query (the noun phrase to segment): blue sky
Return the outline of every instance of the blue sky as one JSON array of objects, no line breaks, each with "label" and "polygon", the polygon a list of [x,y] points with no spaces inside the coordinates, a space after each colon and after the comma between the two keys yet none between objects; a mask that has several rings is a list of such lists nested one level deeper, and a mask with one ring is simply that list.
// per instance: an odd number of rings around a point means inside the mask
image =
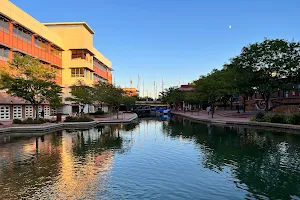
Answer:
[{"label": "blue sky", "polygon": [[[162,77],[166,87],[177,85],[180,76],[180,83],[188,83],[209,72],[214,68],[220,68],[229,58],[239,54],[242,47],[250,43],[261,41],[266,37],[271,38],[300,39],[299,11],[300,5],[300,0],[166,0],[44,0],[40,1],[34,0],[11,0],[11,1],[41,22],[80,21],[85,21],[95,30],[94,41],[94,46],[113,62],[114,71],[113,75],[117,85],[124,87],[130,85],[130,76],[133,82],[132,86],[137,87],[138,73],[145,84],[145,95],[147,90],[153,97],[154,79],[158,82],[158,91],[161,91]],[[228,29],[230,24],[232,28]]]}]

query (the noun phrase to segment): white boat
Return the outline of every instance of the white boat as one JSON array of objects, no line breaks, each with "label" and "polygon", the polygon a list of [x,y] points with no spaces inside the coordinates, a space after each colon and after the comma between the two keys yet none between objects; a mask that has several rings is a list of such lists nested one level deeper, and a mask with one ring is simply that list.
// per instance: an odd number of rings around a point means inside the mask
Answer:
[{"label": "white boat", "polygon": [[170,113],[170,109],[165,109],[167,110],[163,110],[163,114],[169,114]]}]

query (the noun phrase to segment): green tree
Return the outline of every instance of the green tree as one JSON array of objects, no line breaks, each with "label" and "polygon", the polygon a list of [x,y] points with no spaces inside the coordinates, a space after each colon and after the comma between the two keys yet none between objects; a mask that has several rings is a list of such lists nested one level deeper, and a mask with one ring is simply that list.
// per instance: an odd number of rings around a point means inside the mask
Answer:
[{"label": "green tree", "polygon": [[198,96],[201,101],[206,101],[210,103],[211,105],[212,115],[212,119],[214,115],[215,103],[219,100],[226,94],[228,93],[228,85],[227,87],[228,82],[227,82],[225,70],[218,70],[214,69],[211,73],[206,76],[202,76],[196,81],[195,82],[195,92]]},{"label": "green tree", "polygon": [[237,65],[242,69],[248,70],[250,72],[255,72],[257,80],[255,90],[260,93],[263,99],[266,103],[266,113],[269,109],[269,99],[273,93],[279,90],[291,90],[296,82],[299,78],[300,62],[300,44],[293,41],[291,42],[281,39],[277,39],[273,40],[265,39],[263,42],[251,44],[243,48],[242,53],[238,56],[238,60]]},{"label": "green tree", "polygon": [[36,120],[38,117],[38,106],[47,101],[51,104],[56,104],[60,101],[61,97],[61,88],[55,81],[56,74],[48,68],[41,64],[39,60],[26,55],[27,56],[22,56],[19,54],[14,54],[14,58],[8,65],[1,67],[0,74],[0,89],[5,90],[9,94],[13,96],[21,98],[28,102],[35,108],[36,114]]},{"label": "green tree", "polygon": [[86,105],[90,105],[93,104],[94,100],[94,88],[87,85],[85,85],[83,81],[78,81],[77,83],[71,86],[70,85],[71,93],[70,91],[71,97],[68,97],[64,100],[69,101],[76,103],[80,105],[80,112],[82,116],[83,114],[83,110]]},{"label": "green tree", "polygon": [[127,110],[130,110],[131,109],[134,104],[135,106],[136,99],[135,97],[131,97],[131,96],[124,95],[122,98],[122,104],[126,106]]}]

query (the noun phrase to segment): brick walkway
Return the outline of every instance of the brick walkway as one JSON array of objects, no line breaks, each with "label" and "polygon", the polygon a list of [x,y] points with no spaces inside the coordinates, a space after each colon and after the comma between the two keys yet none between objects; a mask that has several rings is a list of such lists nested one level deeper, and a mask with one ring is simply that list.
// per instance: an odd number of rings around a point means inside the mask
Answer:
[{"label": "brick walkway", "polygon": [[205,120],[222,121],[226,121],[230,122],[231,121],[246,122],[250,121],[250,118],[256,114],[254,113],[247,113],[240,112],[242,113],[238,113],[235,111],[226,111],[222,110],[218,111],[218,109],[214,114],[214,118],[211,117],[211,113],[208,115],[206,111],[204,110],[198,113],[198,111],[190,112],[191,111],[186,112],[180,111],[172,111],[172,113],[177,114],[199,120]]}]

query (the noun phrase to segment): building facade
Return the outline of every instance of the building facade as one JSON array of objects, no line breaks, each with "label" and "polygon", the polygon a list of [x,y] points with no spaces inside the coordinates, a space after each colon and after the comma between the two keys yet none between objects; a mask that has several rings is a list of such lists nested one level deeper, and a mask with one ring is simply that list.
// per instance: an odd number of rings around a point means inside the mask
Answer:
[{"label": "building facade", "polygon": [[122,88],[125,93],[125,95],[132,96],[138,96],[139,95],[139,91],[135,88]]},{"label": "building facade", "polygon": [[[56,82],[63,87],[63,96],[64,98],[70,95],[70,86],[80,80],[89,85],[91,85],[99,81],[112,83],[112,63],[93,46],[93,38],[94,32],[87,23],[83,22],[44,23],[41,23],[16,6],[8,0],[2,0],[0,3],[0,66],[5,64],[12,59],[15,52],[34,57],[39,59],[42,64],[50,67],[56,72],[57,76]],[[2,92],[0,96],[0,120],[6,120],[18,118],[25,118],[29,116],[34,116],[34,109],[27,103],[20,99],[12,97]],[[78,105],[74,105],[70,102],[63,101],[64,105],[62,109],[62,113],[69,113],[77,109]],[[39,113],[42,109],[48,115],[57,112],[49,107],[50,106],[46,104],[40,106]],[[90,110],[92,108],[85,108]]]}]

